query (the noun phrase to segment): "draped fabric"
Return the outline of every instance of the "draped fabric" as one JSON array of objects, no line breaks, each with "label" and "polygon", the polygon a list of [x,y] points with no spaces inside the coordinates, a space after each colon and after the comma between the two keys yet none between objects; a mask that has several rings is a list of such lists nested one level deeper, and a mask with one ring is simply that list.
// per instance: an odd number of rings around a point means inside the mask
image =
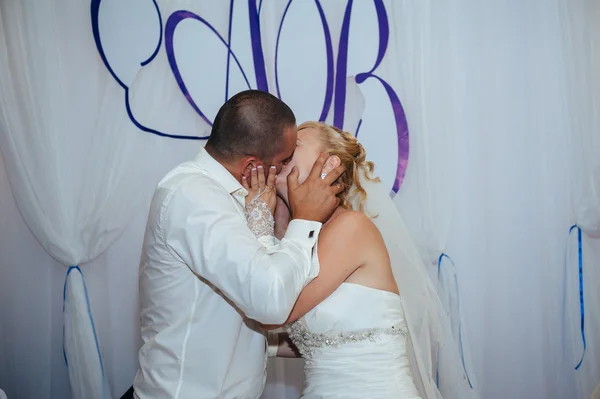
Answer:
[{"label": "draped fabric", "polygon": [[[217,109],[229,96],[249,87],[269,90],[291,105],[299,120],[324,119],[357,134],[398,206],[452,317],[454,334],[461,336],[468,374],[475,376],[482,398],[588,398],[600,381],[598,289],[600,249],[598,160],[599,8],[597,2],[548,0],[479,2],[471,0],[305,1],[203,1],[98,0],[68,5],[27,0],[0,2],[0,304],[0,387],[12,398],[62,398],[91,391],[89,397],[120,397],[131,385],[137,366],[139,331],[137,308],[137,267],[152,188],[169,168],[192,157],[207,135]],[[265,398],[296,398],[302,383],[302,361],[278,359],[270,363]]]},{"label": "draped fabric", "polygon": [[[126,226],[142,197],[139,188],[132,184],[143,172],[149,160],[135,155],[145,152],[151,143],[131,124],[120,101],[121,91],[99,60],[89,23],[89,5],[81,2],[66,7],[57,1],[2,2],[0,10],[0,147],[11,190],[23,219],[37,240],[50,256],[65,267],[64,300],[64,338],[51,343],[60,346],[64,340],[64,360],[67,364],[72,396],[76,398],[111,398],[101,354],[101,344],[96,333],[87,290],[79,265],[90,262],[104,252],[117,238]],[[17,289],[35,289],[36,281],[28,285]],[[33,267],[24,263],[21,267]]]},{"label": "draped fabric", "polygon": [[570,178],[570,190],[573,226],[569,230],[564,274],[565,278],[562,295],[564,299],[562,313],[564,325],[562,338],[564,347],[563,370],[563,379],[573,390],[572,396],[587,398],[600,382],[600,343],[595,337],[600,336],[600,294],[597,289],[600,273],[598,258],[600,254],[600,150],[600,51],[600,28],[597,22],[600,17],[600,3],[576,0],[567,4],[561,4],[560,13],[566,93],[566,104],[570,134],[569,149],[571,153]]},{"label": "draped fabric", "polygon": [[392,27],[395,49],[402,65],[399,69],[403,98],[411,98],[406,103],[410,133],[410,159],[404,184],[395,200],[396,204],[422,252],[424,262],[429,266],[430,276],[436,285],[440,297],[452,321],[452,330],[464,356],[464,368],[467,373],[473,368],[470,359],[467,335],[461,310],[461,299],[459,294],[460,268],[453,260],[452,247],[448,247],[452,223],[456,213],[454,208],[458,195],[453,194],[457,182],[456,155],[455,148],[459,148],[465,124],[465,61],[461,56],[467,31],[455,21],[469,17],[468,10],[459,8],[457,2],[442,3],[401,1],[390,3],[391,12],[395,22]]}]

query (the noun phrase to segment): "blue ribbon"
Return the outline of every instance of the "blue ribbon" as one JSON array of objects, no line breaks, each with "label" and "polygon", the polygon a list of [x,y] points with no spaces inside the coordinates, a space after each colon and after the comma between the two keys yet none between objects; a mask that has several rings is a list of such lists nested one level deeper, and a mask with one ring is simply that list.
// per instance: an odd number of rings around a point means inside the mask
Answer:
[{"label": "blue ribbon", "polygon": [[[69,275],[73,270],[77,270],[81,274],[85,294],[85,298],[87,306],[88,314],[90,318],[92,328],[99,361],[101,370],[102,386],[103,397],[107,397],[105,390],[106,384],[106,380],[102,357],[99,345],[99,341],[97,335],[94,321],[91,310],[88,292],[86,284],[79,266],[70,266],[66,274],[64,286],[63,291],[63,318],[64,316],[66,299],[67,285]],[[65,326],[63,322],[63,355],[68,369],[68,362],[65,349]]]},{"label": "blue ribbon", "polygon": [[[458,338],[459,348],[461,359],[462,365],[470,388],[473,389],[473,388],[466,366],[464,356],[464,352],[462,338],[462,322],[459,315],[459,325]],[[455,263],[453,261],[447,254],[443,253],[439,256],[437,265],[438,271],[438,280],[439,282],[441,271],[441,265],[444,258],[448,259],[456,269]],[[458,285],[456,274],[454,276],[454,281],[456,288],[456,298],[459,309],[460,309],[460,303]],[[439,387],[439,363],[436,372],[436,383]]]},{"label": "blue ribbon", "polygon": [[580,324],[581,334],[583,345],[583,352],[580,360],[578,364],[576,365],[575,370],[578,370],[583,362],[587,346],[584,327],[585,325],[585,314],[584,295],[583,272],[582,240],[582,230],[576,225],[572,225],[569,231],[569,236],[574,229],[577,229],[578,237],[578,265],[579,287],[580,313]]}]

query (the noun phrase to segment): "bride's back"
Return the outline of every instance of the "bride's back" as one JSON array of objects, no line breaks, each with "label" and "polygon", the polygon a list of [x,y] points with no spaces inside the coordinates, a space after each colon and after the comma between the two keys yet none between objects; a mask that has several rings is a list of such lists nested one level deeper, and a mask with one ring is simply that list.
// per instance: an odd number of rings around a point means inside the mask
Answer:
[{"label": "bride's back", "polygon": [[[340,208],[324,226],[322,235],[327,236],[330,230],[355,231],[346,249],[354,256],[340,258],[341,261],[350,259],[355,262],[360,259],[360,264],[357,268],[357,264],[337,265],[339,267],[356,268],[354,272],[348,276],[345,282],[356,284],[380,290],[392,292],[398,294],[398,288],[391,267],[389,255],[383,239],[378,229],[368,216],[361,212],[348,210]],[[319,247],[323,248],[320,241]]]}]

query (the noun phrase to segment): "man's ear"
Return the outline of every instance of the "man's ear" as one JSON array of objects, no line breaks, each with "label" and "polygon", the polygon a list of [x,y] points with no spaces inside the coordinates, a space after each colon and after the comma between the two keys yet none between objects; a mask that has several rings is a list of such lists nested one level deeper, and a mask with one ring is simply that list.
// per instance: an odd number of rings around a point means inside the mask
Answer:
[{"label": "man's ear", "polygon": [[341,161],[339,157],[336,155],[332,155],[327,159],[323,167],[322,172],[322,173],[327,174],[329,174],[332,170],[341,165]]},{"label": "man's ear", "polygon": [[244,176],[249,179],[251,176],[251,170],[259,165],[263,165],[262,164],[256,157],[249,156],[249,157],[244,158],[241,163],[241,175]]}]

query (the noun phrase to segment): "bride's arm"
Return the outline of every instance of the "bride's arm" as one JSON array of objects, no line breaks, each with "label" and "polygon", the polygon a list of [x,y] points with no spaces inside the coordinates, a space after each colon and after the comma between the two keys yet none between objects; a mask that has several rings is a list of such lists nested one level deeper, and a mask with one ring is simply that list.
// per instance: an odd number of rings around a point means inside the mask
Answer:
[{"label": "bride's arm", "polygon": [[[289,337],[288,333],[284,331],[278,332],[274,331],[266,332],[269,343],[269,357],[298,358],[302,356]],[[274,237],[257,237],[264,246],[272,245],[284,237],[288,226],[291,219],[291,215],[289,209],[283,200],[277,195],[276,206],[274,213]],[[281,326],[270,326],[267,328],[262,327],[266,330],[276,329]]]},{"label": "bride's arm", "polygon": [[[302,317],[330,295],[355,271],[365,263],[364,249],[368,246],[369,234],[379,234],[372,222],[363,214],[356,212],[347,212],[338,216],[322,229],[319,237],[318,248],[318,257],[320,265],[320,274],[304,288],[294,306],[292,311],[284,325],[288,324]],[[263,329],[270,330],[280,328],[280,325],[263,325]]]},{"label": "bride's arm", "polygon": [[270,358],[271,357],[298,358],[302,356],[298,350],[289,337],[288,332],[269,332],[269,338],[276,336],[277,343],[276,352],[270,354]]},{"label": "bride's arm", "polygon": [[274,224],[275,222],[274,231],[275,236],[279,241],[283,238],[288,227],[291,217],[290,211],[286,204],[281,197],[277,196],[276,204],[276,208],[274,214]]}]

